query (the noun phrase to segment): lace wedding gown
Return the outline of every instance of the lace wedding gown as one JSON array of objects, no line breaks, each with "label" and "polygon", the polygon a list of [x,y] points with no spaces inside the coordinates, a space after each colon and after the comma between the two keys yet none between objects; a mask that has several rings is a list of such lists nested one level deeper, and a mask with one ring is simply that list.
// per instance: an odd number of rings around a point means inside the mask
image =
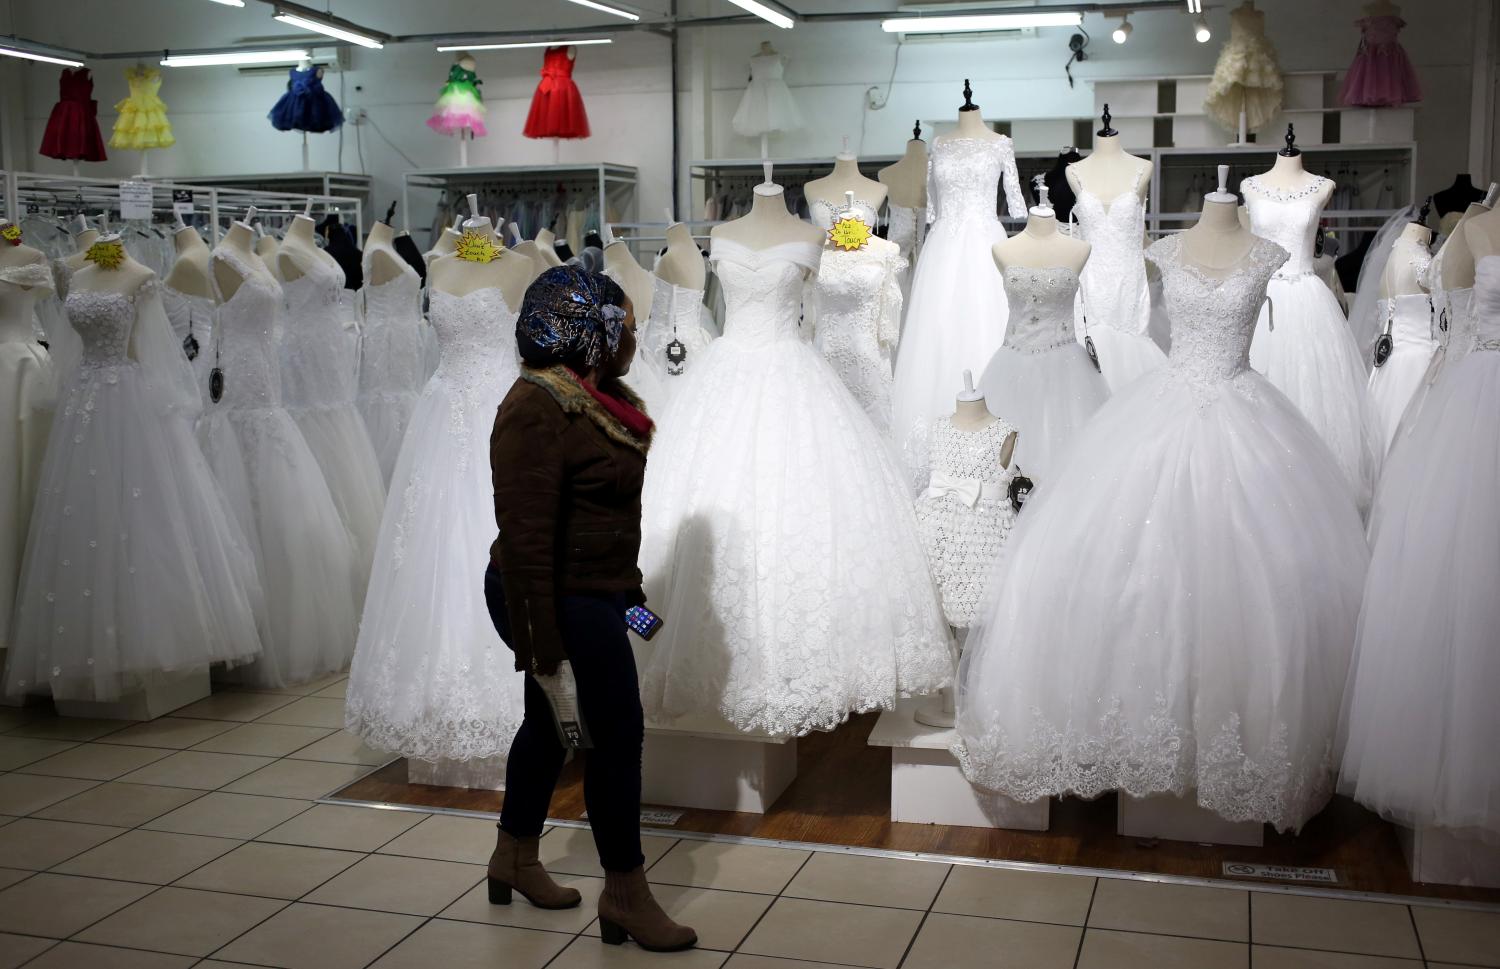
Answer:
[{"label": "lace wedding gown", "polygon": [[6,677],[7,694],[49,692],[56,700],[111,701],[142,687],[150,674],[248,662],[260,652],[264,604],[253,555],[193,435],[192,420],[200,403],[189,368],[161,307],[158,284],[153,276],[132,293],[80,290],[75,284],[65,303],[70,321],[82,340],[81,357],[65,374],[41,472],[18,593],[13,641]]},{"label": "lace wedding gown", "polygon": [[1002,347],[996,351],[980,378],[978,386],[991,413],[1012,423],[1020,433],[1013,461],[1043,489],[1051,483],[1053,471],[1067,447],[1109,395],[1108,385],[1074,335],[1074,305],[1079,286],[1078,276],[1069,268],[1035,269],[1010,266],[1003,275],[1010,320]]},{"label": "lace wedding gown", "polygon": [[1250,364],[1265,376],[1299,408],[1333,452],[1362,511],[1368,509],[1379,464],[1376,423],[1366,387],[1368,379],[1356,342],[1335,296],[1311,270],[1324,178],[1318,176],[1304,189],[1286,194],[1251,176],[1240,183],[1254,234],[1280,244],[1292,255],[1270,282],[1250,350]]},{"label": "lace wedding gown", "polygon": [[[686,376],[703,358],[703,353],[716,336],[704,324],[703,291],[678,286],[658,276],[653,276],[653,294],[650,308],[645,317],[639,320],[637,330],[637,349],[626,382],[642,399],[649,414],[656,418],[664,414],[676,392],[684,384]],[[666,349],[673,340],[681,341],[687,351],[679,374],[670,372]]]},{"label": "lace wedding gown", "polygon": [[1278,245],[1257,238],[1242,266],[1224,278],[1211,278],[1182,259],[1182,235],[1173,235],[1146,250],[1161,271],[1174,334],[1169,363],[1111,397],[1077,438],[1047,487],[1038,489],[1012,532],[1002,563],[968,638],[960,674],[956,753],[969,780],[1022,801],[1069,793],[1090,798],[1115,788],[1137,796],[1192,793],[1198,804],[1228,819],[1270,822],[1283,831],[1299,829],[1333,792],[1338,706],[1348,669],[1368,553],[1359,514],[1337,465],[1305,418],[1264,377],[1248,368],[1247,351],[1266,285],[1287,255]]},{"label": "lace wedding gown", "polygon": [[905,453],[912,453],[910,437],[923,435],[934,420],[949,413],[964,370],[978,371],[1001,344],[1006,330],[1007,306],[1003,283],[990,252],[993,244],[1006,237],[996,213],[996,189],[1003,180],[1008,213],[1023,218],[1027,212],[1020,188],[1011,139],[999,135],[995,139],[937,138],[928,157],[928,217],[931,221],[914,275],[894,374],[893,395],[893,427],[895,440]]},{"label": "lace wedding gown", "polygon": [[197,297],[180,292],[162,284],[160,292],[163,306],[178,342],[186,356],[189,336],[197,345],[196,355],[190,358],[190,363],[203,406],[208,407],[211,402],[209,395],[209,379],[214,365],[212,356],[215,301],[210,297]]},{"label": "lace wedding gown", "polygon": [[[389,484],[417,401],[429,376],[421,308],[421,280],[415,270],[398,257],[401,274],[381,284],[367,283],[363,289],[364,315],[358,385],[358,406],[377,456],[385,484]],[[363,273],[366,280],[372,279],[368,252]]]},{"label": "lace wedding gown", "polygon": [[1382,457],[1388,453],[1407,407],[1423,382],[1438,346],[1434,334],[1436,325],[1432,298],[1426,294],[1418,293],[1380,300],[1377,306],[1381,317],[1386,320],[1392,340],[1392,351],[1384,363],[1371,371],[1368,386],[1377,435],[1377,446]]},{"label": "lace wedding gown", "polygon": [[1078,342],[1091,338],[1111,394],[1166,361],[1165,355],[1150,335],[1151,304],[1142,245],[1145,237],[1145,202],[1138,193],[1146,168],[1138,169],[1135,184],[1111,200],[1102,200],[1080,184],[1073,210],[1081,238],[1092,245],[1091,254],[1081,273],[1076,328]]},{"label": "lace wedding gown", "polygon": [[301,431],[320,468],[341,517],[352,538],[355,558],[351,577],[356,605],[362,602],[369,577],[386,494],[384,478],[365,423],[355,405],[360,336],[351,309],[343,304],[344,274],[335,264],[293,253],[292,257],[303,276],[283,282],[285,323],[280,344],[284,404]]},{"label": "lace wedding gown", "polygon": [[888,445],[827,362],[808,344],[798,325],[805,278],[818,271],[820,248],[814,243],[789,242],[758,251],[722,238],[713,242],[713,258],[730,309],[724,335],[710,346],[669,408],[654,440],[644,488],[642,566],[651,607],[666,619],[643,666],[642,695],[648,715],[660,719],[715,712],[741,729],[788,737],[834,727],[856,712],[891,706],[900,694],[932,692],[952,680],[948,632],[920,542],[903,473]]},{"label": "lace wedding gown", "polygon": [[[231,247],[219,246],[211,258],[243,278],[232,297],[220,300],[212,352],[223,375],[223,397],[210,407],[199,427],[204,451],[255,554],[265,594],[269,627],[261,659],[243,672],[251,685],[278,687],[307,681],[343,669],[352,653],[358,619],[354,582],[357,567],[354,547],[315,456],[282,401],[278,330],[282,287],[263,267],[253,266]],[[209,271],[217,292],[216,272]]]},{"label": "lace wedding gown", "polygon": [[1437,343],[1424,378],[1419,384],[1407,406],[1396,429],[1395,436],[1398,440],[1412,432],[1431,394],[1447,373],[1472,350],[1477,340],[1478,320],[1475,288],[1471,286],[1453,289],[1442,288],[1443,266],[1449,250],[1445,247],[1440,249],[1431,264],[1428,275],[1431,282],[1433,311],[1437,314],[1437,327],[1434,336]]},{"label": "lace wedding gown", "polygon": [[442,347],[441,362],[419,400],[397,462],[347,691],[345,725],[373,747],[429,761],[473,759],[507,753],[522,718],[522,675],[514,671],[514,657],[495,631],[485,601],[482,579],[496,527],[488,448],[496,411],[521,372],[514,334],[516,317],[498,288],[481,288],[461,297],[438,290],[431,291],[430,319]]},{"label": "lace wedding gown", "polygon": [[1500,762],[1493,749],[1500,732],[1500,710],[1493,691],[1500,678],[1500,600],[1494,593],[1500,569],[1500,515],[1493,498],[1500,490],[1500,440],[1494,432],[1494,415],[1500,412],[1500,255],[1478,260],[1474,290],[1475,338],[1471,352],[1446,367],[1410,428],[1392,447],[1371,517],[1372,558],[1365,585],[1355,661],[1346,694],[1342,790],[1384,816],[1410,826],[1438,826],[1500,846]]}]

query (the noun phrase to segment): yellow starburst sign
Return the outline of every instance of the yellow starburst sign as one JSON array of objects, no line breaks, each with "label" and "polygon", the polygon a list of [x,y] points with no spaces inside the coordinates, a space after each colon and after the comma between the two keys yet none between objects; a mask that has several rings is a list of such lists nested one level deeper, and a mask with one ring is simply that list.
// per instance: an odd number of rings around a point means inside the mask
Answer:
[{"label": "yellow starburst sign", "polygon": [[106,270],[115,270],[124,262],[125,254],[122,242],[118,240],[95,242],[86,253],[86,260]]},{"label": "yellow starburst sign", "polygon": [[22,233],[19,225],[12,223],[0,230],[0,237],[12,245],[19,245]]},{"label": "yellow starburst sign", "polygon": [[481,263],[487,263],[497,258],[503,248],[497,245],[484,234],[473,230],[465,230],[458,241],[455,250],[455,255],[462,260]]},{"label": "yellow starburst sign", "polygon": [[873,234],[871,227],[861,219],[851,216],[846,216],[836,221],[828,231],[829,239],[834,246],[845,251],[854,251],[864,248]]}]

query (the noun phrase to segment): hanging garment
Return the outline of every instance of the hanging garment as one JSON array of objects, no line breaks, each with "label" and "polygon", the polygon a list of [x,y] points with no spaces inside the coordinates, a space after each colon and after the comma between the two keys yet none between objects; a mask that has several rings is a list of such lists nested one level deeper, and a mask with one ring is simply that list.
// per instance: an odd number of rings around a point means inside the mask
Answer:
[{"label": "hanging garment", "polygon": [[1103,200],[1081,185],[1072,213],[1081,231],[1081,238],[1093,247],[1081,274],[1076,327],[1077,340],[1092,339],[1104,378],[1112,393],[1165,362],[1165,355],[1151,336],[1151,306],[1142,241],[1145,235],[1145,201],[1138,192],[1147,166],[1137,170],[1135,185],[1110,200]]},{"label": "hanging garment", "polygon": [[1008,214],[1019,219],[1026,214],[1010,138],[998,135],[995,139],[953,137],[937,138],[929,155],[927,216],[930,222],[914,277],[894,374],[892,427],[895,443],[908,455],[915,453],[910,444],[911,435],[924,435],[933,422],[951,411],[954,396],[962,387],[963,370],[979,371],[1003,342],[1008,310],[1003,284],[990,250],[1006,233],[996,214],[997,188],[1003,182]]},{"label": "hanging garment", "polygon": [[334,130],[341,126],[344,120],[342,112],[332,96],[324,90],[321,76],[322,68],[312,67],[305,70],[290,68],[287,89],[272,108],[269,117],[274,128],[281,131],[297,130],[309,133],[322,133]]},{"label": "hanging garment", "polygon": [[362,255],[352,236],[351,230],[342,224],[339,215],[330,212],[317,227],[317,231],[326,241],[325,251],[335,259],[344,274],[344,288],[351,291],[362,289],[364,279]]},{"label": "hanging garment", "polygon": [[968,628],[994,573],[1016,517],[1009,486],[1018,473],[1014,456],[1007,467],[1001,463],[1004,446],[1016,429],[999,418],[976,430],[959,429],[948,416],[934,423],[922,465],[925,487],[914,503],[918,526],[933,577],[941,593],[945,618],[952,627]]},{"label": "hanging garment", "polygon": [[1377,434],[1377,444],[1382,458],[1388,453],[1406,409],[1426,376],[1439,342],[1435,339],[1436,321],[1431,296],[1418,293],[1379,301],[1378,310],[1386,320],[1385,332],[1391,337],[1392,348],[1388,357],[1371,371],[1368,384]]},{"label": "hanging garment", "polygon": [[1420,101],[1422,93],[1415,71],[1397,36],[1406,23],[1401,17],[1392,15],[1365,16],[1356,22],[1361,32],[1361,39],[1355,56],[1345,76],[1339,95],[1340,104],[1353,107],[1390,107]]},{"label": "hanging garment", "polygon": [[527,138],[587,138],[591,132],[582,96],[572,76],[574,65],[571,48],[565,45],[546,48],[540,81],[534,93],[523,133]]},{"label": "hanging garment", "polygon": [[1240,112],[1245,112],[1247,131],[1252,132],[1270,122],[1281,109],[1283,101],[1283,81],[1277,58],[1264,29],[1264,12],[1241,5],[1230,12],[1231,29],[1230,38],[1221,49],[1204,100],[1204,112],[1230,131],[1238,132]]},{"label": "hanging garment", "polygon": [[429,128],[443,135],[461,134],[466,128],[475,137],[487,136],[487,129],[484,123],[486,112],[478,87],[482,82],[475,72],[467,70],[458,64],[454,64],[436,102],[433,113],[426,121]]},{"label": "hanging garment", "polygon": [[162,309],[154,276],[132,293],[74,289],[65,300],[70,323],[81,338],[81,357],[67,367],[41,473],[18,594],[12,649],[6,675],[6,694],[50,693],[55,699],[110,702],[142,688],[154,673],[206,671],[211,664],[251,662],[261,651],[265,606],[250,547],[193,436],[192,424],[200,403],[189,368]]},{"label": "hanging garment", "polygon": [[377,454],[385,483],[390,482],[412,416],[428,376],[425,341],[427,337],[421,314],[421,289],[418,274],[403,262],[401,274],[381,284],[372,283],[363,289],[364,322],[358,382],[358,406]]},{"label": "hanging garment", "polygon": [[1215,279],[1184,260],[1180,233],[1153,243],[1146,255],[1160,268],[1175,337],[1168,363],[1111,397],[1070,447],[1048,487],[1039,487],[1023,510],[968,638],[960,672],[955,752],[969,781],[1021,801],[1068,794],[1091,798],[1114,789],[1136,796],[1183,794],[1227,820],[1264,822],[1294,832],[1322,808],[1333,791],[1338,708],[1353,645],[1367,551],[1361,520],[1338,465],[1299,411],[1248,365],[1247,351],[1267,283],[1288,254],[1276,244],[1258,238],[1239,269]]},{"label": "hanging garment", "polygon": [[125,72],[130,95],[114,104],[119,115],[114,124],[109,144],[112,149],[141,150],[168,148],[175,144],[175,138],[166,115],[166,106],[158,94],[162,83],[160,71],[154,67],[129,67]]},{"label": "hanging garment", "polygon": [[1020,434],[1012,462],[1042,487],[1046,487],[1067,447],[1109,395],[1108,385],[1074,335],[1074,304],[1079,285],[1078,276],[1069,268],[1032,269],[1010,266],[1003,275],[1010,316],[1004,343],[993,355],[977,383],[991,413],[1010,422]]},{"label": "hanging garment", "polygon": [[731,122],[734,131],[742,136],[751,137],[798,129],[804,125],[802,115],[784,80],[785,58],[777,54],[758,54],[750,58],[750,79]]},{"label": "hanging garment", "polygon": [[442,347],[442,361],[422,394],[397,462],[347,691],[345,725],[373,747],[425,760],[481,758],[507,753],[522,718],[522,675],[514,670],[514,656],[497,634],[486,605],[482,579],[496,527],[488,444],[497,409],[521,371],[514,335],[516,317],[498,288],[489,287],[458,297],[436,289],[431,294],[431,320]]},{"label": "hanging garment", "polygon": [[198,431],[209,461],[254,552],[265,593],[269,626],[261,659],[244,671],[244,680],[253,685],[278,687],[307,681],[345,668],[353,649],[358,617],[353,590],[356,561],[355,549],[315,456],[282,401],[279,349],[283,288],[270,274],[250,264],[235,250],[220,244],[211,258],[244,280],[226,301],[210,271],[219,304],[211,355],[222,376],[222,395],[206,413]]},{"label": "hanging garment", "polygon": [[1411,429],[1393,445],[1371,519],[1372,559],[1365,585],[1355,661],[1345,698],[1341,790],[1383,816],[1410,827],[1442,827],[1459,836],[1500,846],[1500,763],[1492,750],[1500,729],[1500,708],[1494,703],[1493,684],[1500,680],[1500,655],[1495,632],[1500,626],[1500,600],[1494,593],[1500,521],[1493,499],[1500,486],[1500,453],[1492,421],[1500,405],[1500,256],[1478,259],[1475,284],[1476,338],[1474,350],[1445,370]]},{"label": "hanging garment", "polygon": [[806,278],[818,270],[820,251],[816,243],[788,242],[758,251],[728,240],[715,240],[711,255],[729,300],[725,334],[709,346],[666,412],[654,440],[644,490],[642,566],[651,607],[666,619],[644,662],[641,691],[648,716],[662,721],[693,714],[720,715],[741,729],[788,737],[833,728],[853,713],[891,706],[900,695],[930,693],[951,681],[949,636],[920,541],[903,471],[861,407],[800,331],[799,311]]},{"label": "hanging garment", "polygon": [[92,98],[93,85],[89,68],[64,68],[59,77],[59,99],[52,109],[47,122],[40,150],[41,155],[60,160],[93,161],[106,161],[104,140],[97,121],[97,101]]}]

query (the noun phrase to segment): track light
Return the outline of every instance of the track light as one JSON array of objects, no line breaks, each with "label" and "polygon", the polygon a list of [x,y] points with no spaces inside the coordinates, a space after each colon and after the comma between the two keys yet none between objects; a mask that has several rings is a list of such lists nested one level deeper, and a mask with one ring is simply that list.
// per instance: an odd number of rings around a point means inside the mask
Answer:
[{"label": "track light", "polygon": [[1195,38],[1198,43],[1206,43],[1211,39],[1212,33],[1204,15],[1200,13],[1195,22],[1194,27],[1194,34]]},{"label": "track light", "polygon": [[612,38],[593,38],[585,39],[563,38],[559,39],[524,42],[507,42],[488,44],[437,45],[436,50],[442,52],[536,48],[543,48],[557,46],[577,46],[611,44]]},{"label": "track light", "polygon": [[1133,31],[1133,27],[1129,21],[1128,16],[1122,19],[1121,23],[1112,33],[1112,40],[1117,44],[1125,44]]},{"label": "track light", "polygon": [[291,63],[296,63],[311,57],[311,52],[305,49],[294,49],[290,50],[245,50],[203,54],[173,55],[168,51],[159,63],[163,66],[172,67],[186,67]]},{"label": "track light", "polygon": [[637,21],[641,19],[639,15],[624,9],[594,0],[569,0],[569,2],[605,13],[632,21]]},{"label": "track light", "polygon": [[1076,27],[1082,24],[1082,15],[1075,12],[1039,12],[989,15],[925,16],[886,19],[882,23],[883,32],[905,34],[1011,30],[1047,27]]},{"label": "track light", "polygon": [[383,41],[390,39],[387,35],[374,33],[349,22],[328,14],[321,14],[296,6],[275,5],[273,19],[289,25],[322,34],[372,49],[379,49],[384,46]]},{"label": "track light", "polygon": [[789,29],[794,26],[795,21],[785,13],[767,4],[752,0],[728,0],[733,4],[750,13],[780,28]]}]

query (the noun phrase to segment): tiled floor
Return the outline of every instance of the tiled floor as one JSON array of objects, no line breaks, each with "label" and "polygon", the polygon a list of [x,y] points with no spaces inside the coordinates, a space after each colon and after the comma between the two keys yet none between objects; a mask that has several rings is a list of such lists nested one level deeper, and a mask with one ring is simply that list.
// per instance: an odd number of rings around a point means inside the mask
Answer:
[{"label": "tiled floor", "polygon": [[344,683],[335,677],[286,694],[223,692],[151,724],[64,720],[30,709],[0,708],[0,969],[231,969],[237,965],[293,969],[585,969],[671,966],[683,969],[1010,969],[1453,969],[1464,966],[1500,967],[1500,914],[1447,905],[1416,906],[1205,886],[948,864],[799,848],[648,836],[644,844],[656,895],[669,912],[698,929],[701,949],[663,957],[600,944],[592,909],[603,884],[588,831],[557,826],[543,838],[543,858],[561,881],[582,891],[585,905],[566,913],[488,904],[482,877],[495,832],[489,820],[314,802],[388,760],[337,729]]}]

